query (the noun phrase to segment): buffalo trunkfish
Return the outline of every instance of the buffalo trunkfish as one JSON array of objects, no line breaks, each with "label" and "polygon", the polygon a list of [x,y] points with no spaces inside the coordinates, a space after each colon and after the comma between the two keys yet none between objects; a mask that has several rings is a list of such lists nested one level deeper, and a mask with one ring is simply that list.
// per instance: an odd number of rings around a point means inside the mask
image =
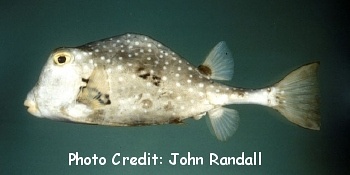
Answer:
[{"label": "buffalo trunkfish", "polygon": [[208,114],[211,129],[218,139],[224,141],[236,131],[239,121],[237,110],[223,107],[230,104],[257,104],[274,108],[290,121],[302,127],[319,131],[320,123],[318,89],[316,80],[319,63],[317,62],[305,65],[295,70],[273,86],[261,89],[253,90],[230,87],[219,83],[213,80],[230,80],[233,75],[234,64],[231,53],[224,42],[219,42],[211,51],[202,65],[196,67],[162,44],[147,36],[135,34],[126,34],[93,42],[77,47],[70,48],[66,47],[56,49],[52,53],[42,71],[37,84],[28,94],[24,103],[30,113],[35,116],[80,123],[120,126],[151,125],[174,123],[180,123],[185,119],[190,118],[199,119],[206,114]]}]

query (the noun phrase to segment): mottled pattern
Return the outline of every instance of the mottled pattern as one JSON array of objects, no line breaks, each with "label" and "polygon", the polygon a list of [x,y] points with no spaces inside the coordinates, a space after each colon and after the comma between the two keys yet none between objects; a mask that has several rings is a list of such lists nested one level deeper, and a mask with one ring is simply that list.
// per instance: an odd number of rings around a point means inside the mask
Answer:
[{"label": "mottled pattern", "polygon": [[219,42],[208,55],[203,64],[195,67],[165,46],[147,36],[132,34],[126,34],[120,36],[104,39],[73,48],[61,48],[54,50],[43,69],[37,84],[28,95],[25,103],[29,112],[36,116],[82,123],[121,126],[146,125],[172,123],[180,123],[187,118],[199,119],[207,113],[210,120],[210,126],[218,139],[224,141],[234,133],[237,129],[239,121],[238,112],[222,106],[230,104],[257,104],[271,107],[277,110],[293,123],[306,128],[318,130],[320,125],[318,91],[316,79],[318,62],[303,66],[291,73],[278,83],[273,86],[256,90],[248,90],[230,87],[215,82],[211,79],[222,80],[230,80],[232,77],[234,65],[231,53],[224,42]]},{"label": "mottled pattern", "polygon": [[103,66],[108,75],[109,79],[100,81],[109,81],[111,92],[109,92],[111,103],[106,109],[104,115],[106,115],[106,121],[111,122],[118,121],[117,124],[144,123],[154,124],[159,123],[167,123],[177,119],[181,120],[188,117],[199,115],[209,110],[213,107],[206,98],[206,94],[207,88],[217,91],[226,91],[219,86],[216,90],[213,82],[200,73],[197,69],[168,48],[164,46],[160,43],[146,36],[131,34],[128,34],[106,39],[91,43],[78,47],[82,52],[77,54],[76,57],[79,61],[88,63],[96,67]]}]

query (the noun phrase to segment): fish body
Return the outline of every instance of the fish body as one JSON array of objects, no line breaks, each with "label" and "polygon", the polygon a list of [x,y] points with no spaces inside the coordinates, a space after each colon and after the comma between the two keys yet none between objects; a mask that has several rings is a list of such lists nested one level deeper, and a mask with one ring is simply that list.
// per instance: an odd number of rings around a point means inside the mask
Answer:
[{"label": "fish body", "polygon": [[35,116],[80,123],[120,126],[151,125],[173,123],[180,123],[185,119],[190,118],[199,119],[206,114],[208,114],[213,132],[219,140],[225,140],[235,132],[238,126],[239,119],[237,111],[222,106],[230,104],[257,104],[271,107],[279,111],[290,121],[306,128],[318,130],[320,125],[319,116],[316,74],[319,63],[308,64],[294,71],[285,78],[273,86],[261,89],[251,90],[229,87],[214,80],[228,80],[232,78],[234,65],[231,53],[224,42],[217,44],[209,54],[203,64],[197,67],[191,64],[167,47],[147,36],[135,34],[126,34],[89,43],[78,47],[68,48],[59,48],[53,51],[42,71],[37,84],[28,94],[24,104],[28,107],[28,111]]}]

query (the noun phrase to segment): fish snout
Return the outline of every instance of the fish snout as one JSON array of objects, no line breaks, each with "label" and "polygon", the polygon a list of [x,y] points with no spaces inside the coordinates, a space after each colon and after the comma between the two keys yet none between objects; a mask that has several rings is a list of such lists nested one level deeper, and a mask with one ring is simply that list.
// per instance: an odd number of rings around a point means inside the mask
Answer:
[{"label": "fish snout", "polygon": [[39,110],[35,101],[29,98],[27,98],[24,102],[24,106],[28,107],[27,108],[27,111],[31,114],[38,117],[41,117],[41,114]]}]

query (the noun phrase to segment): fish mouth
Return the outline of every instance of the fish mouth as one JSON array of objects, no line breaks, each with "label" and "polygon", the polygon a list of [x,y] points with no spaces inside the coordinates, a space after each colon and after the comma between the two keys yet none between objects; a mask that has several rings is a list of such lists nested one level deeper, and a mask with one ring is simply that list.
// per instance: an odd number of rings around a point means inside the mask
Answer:
[{"label": "fish mouth", "polygon": [[24,106],[28,107],[27,108],[27,111],[31,114],[38,117],[41,117],[41,113],[37,106],[36,102],[33,100],[29,98],[27,98],[24,102]]}]

